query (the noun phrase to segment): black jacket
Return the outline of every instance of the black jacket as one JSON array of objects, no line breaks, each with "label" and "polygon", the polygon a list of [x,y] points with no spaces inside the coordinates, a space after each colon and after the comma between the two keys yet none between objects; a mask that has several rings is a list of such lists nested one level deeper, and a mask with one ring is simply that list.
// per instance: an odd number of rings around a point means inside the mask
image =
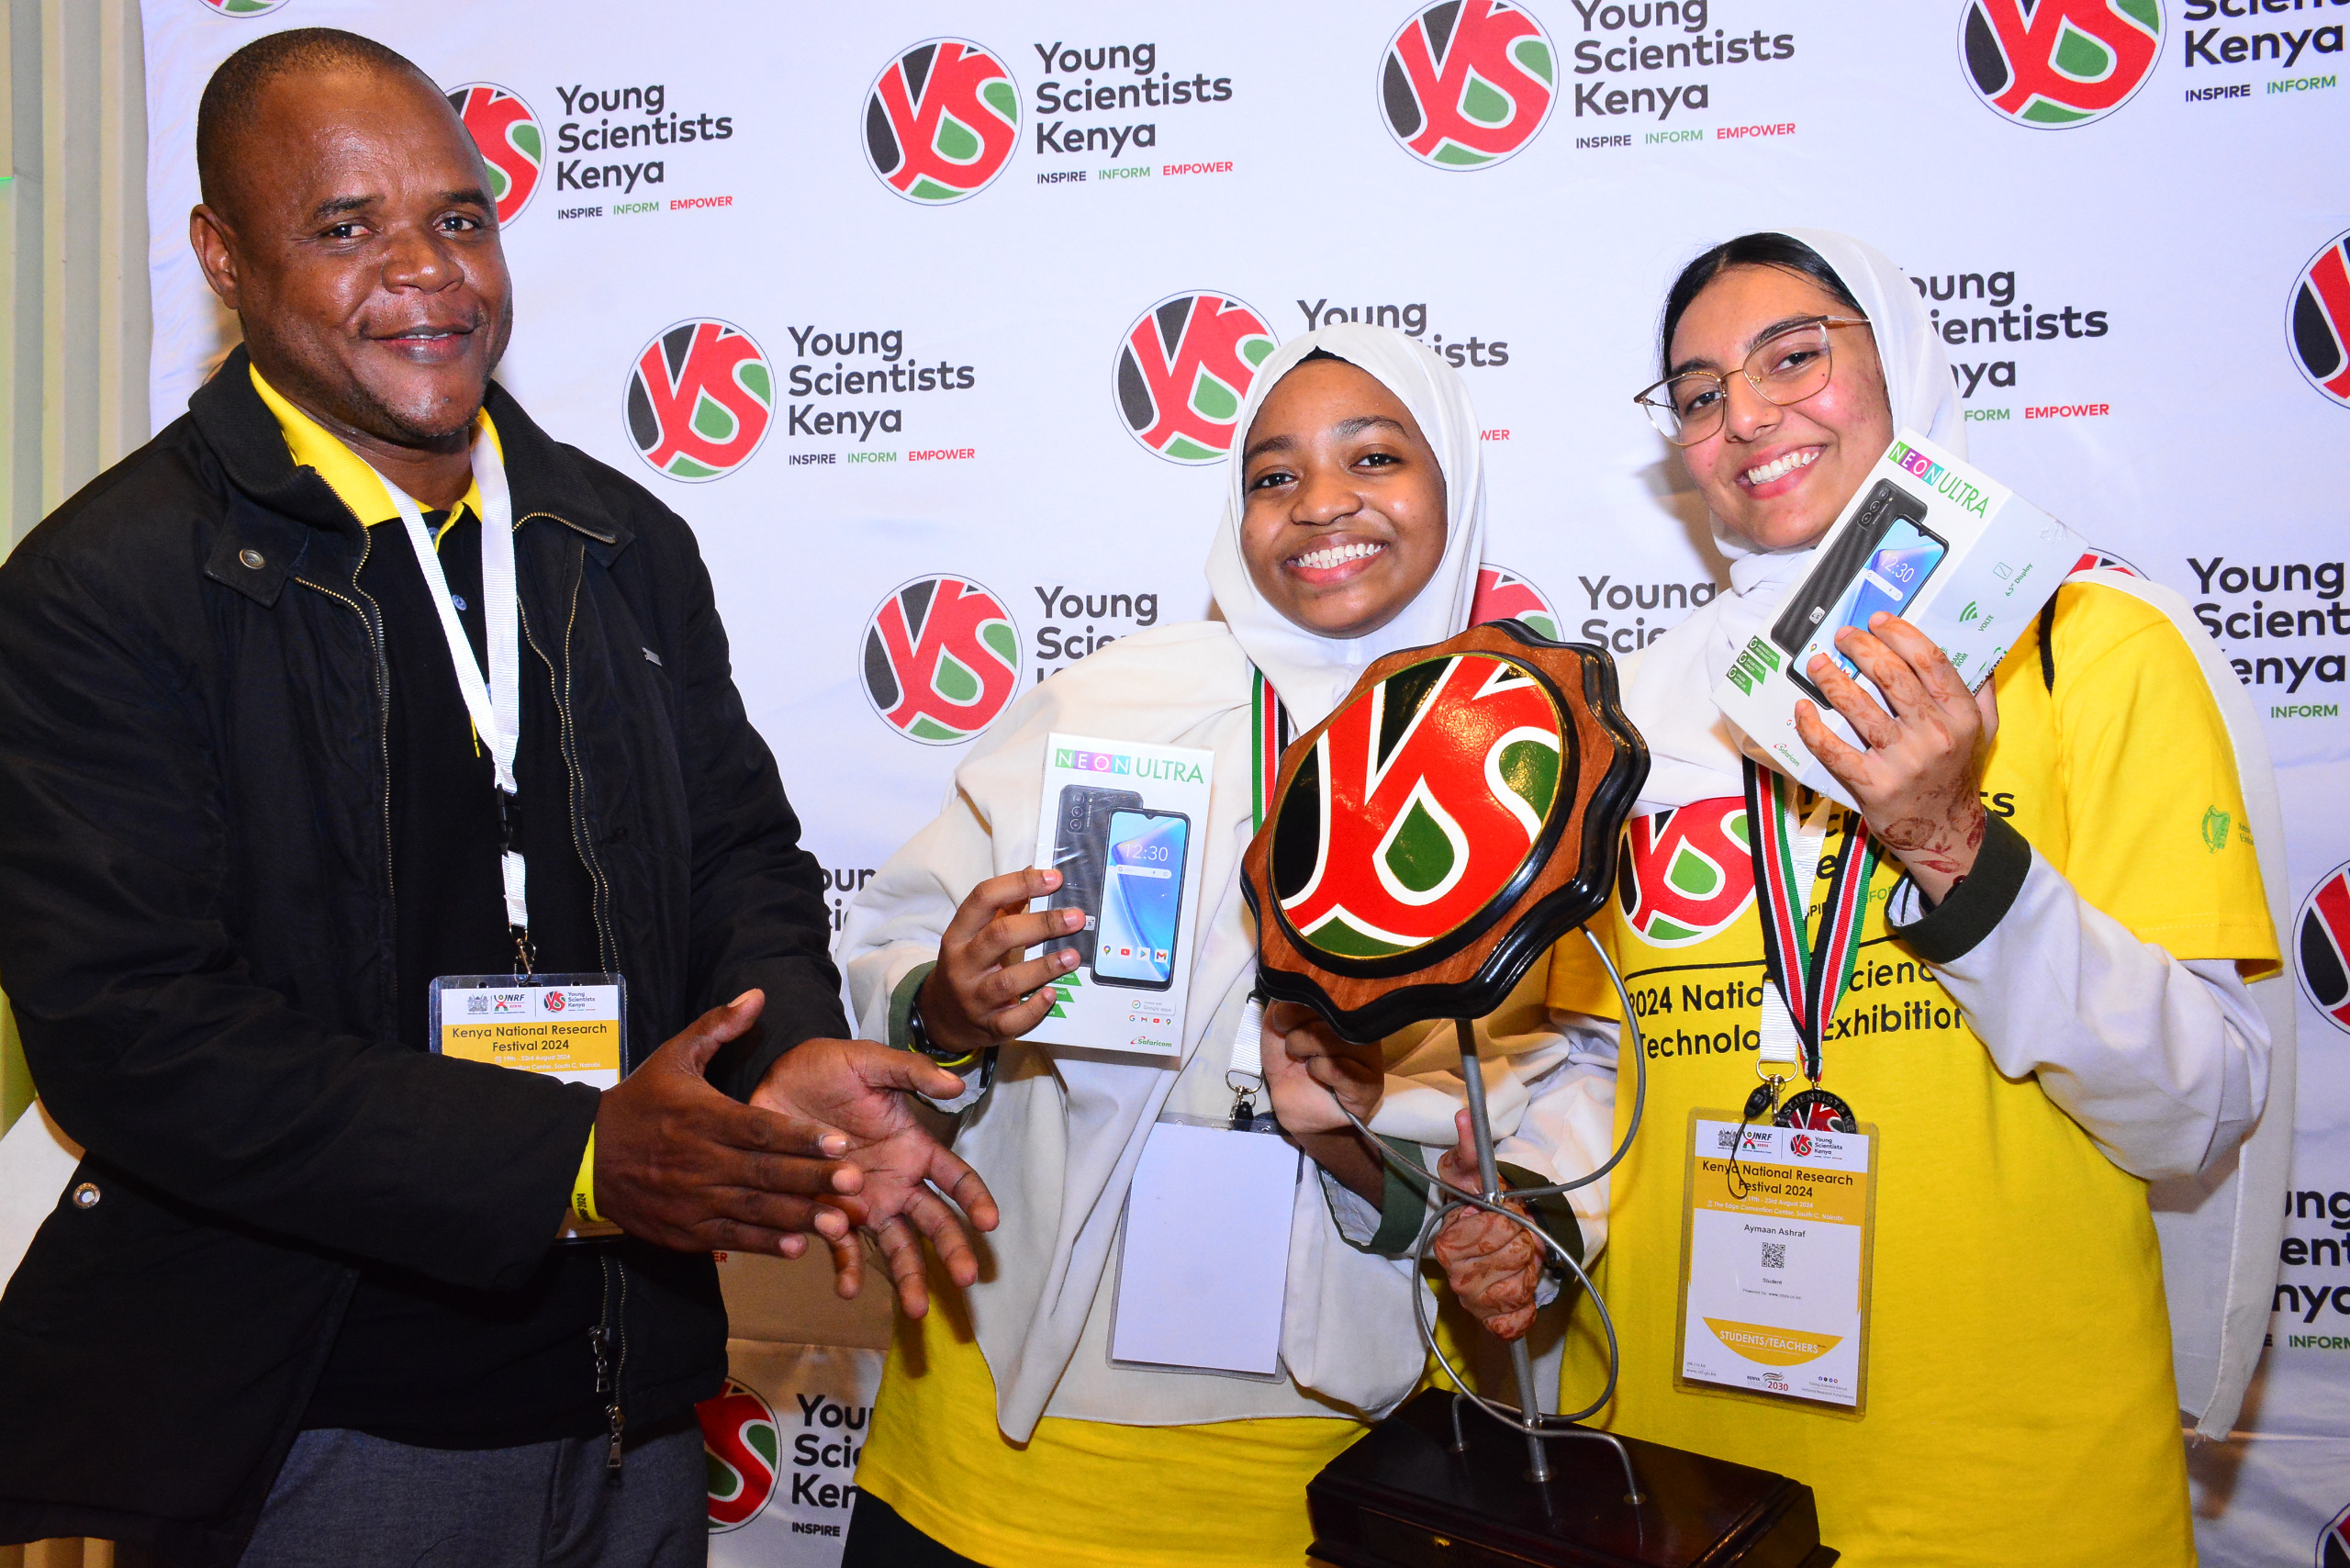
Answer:
[{"label": "black jacket", "polygon": [[[545,1260],[598,1100],[594,1090],[420,1052],[397,1040],[382,626],[355,579],[368,533],[314,470],[297,467],[238,351],[171,427],[50,515],[0,567],[0,970],[43,1102],[88,1156],[0,1300],[0,1541],[78,1534],[156,1542],[175,1557],[233,1562],[294,1435],[363,1257],[472,1289],[513,1289]],[[638,485],[546,435],[495,386],[489,393],[514,502],[525,659],[544,659],[563,702],[574,835],[592,875],[605,966],[627,975],[631,1066],[701,1011],[756,985],[769,999],[759,1030],[712,1063],[711,1081],[741,1098],[792,1044],[845,1033],[817,867],[735,689],[708,575],[688,527]],[[673,1409],[717,1392],[726,1330],[707,1258],[676,1260],[633,1299],[624,1407]]]}]

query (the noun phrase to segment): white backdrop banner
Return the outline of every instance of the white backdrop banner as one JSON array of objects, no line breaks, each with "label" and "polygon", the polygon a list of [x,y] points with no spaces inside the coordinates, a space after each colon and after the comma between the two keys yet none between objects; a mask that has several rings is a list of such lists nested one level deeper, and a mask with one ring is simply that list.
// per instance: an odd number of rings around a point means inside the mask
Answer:
[{"label": "white backdrop banner", "polygon": [[2350,1564],[2336,1519],[2350,1504],[2350,792],[2344,452],[2350,447],[2350,92],[2341,84],[2350,0],[1571,0],[1086,6],[1050,0],[809,8],[724,0],[649,8],[611,0],[146,0],[156,417],[168,421],[232,340],[185,247],[197,98],[218,62],[267,29],[339,25],[400,49],[452,92],[498,180],[520,320],[502,378],[547,429],[640,479],[694,525],[713,571],[746,700],[777,753],[838,908],[939,803],[960,749],[1020,691],[1113,637],[1205,611],[1202,567],[1240,396],[1275,342],[1335,319],[1394,323],[1462,368],[1483,422],[1492,506],[1484,606],[1628,652],[1710,597],[1723,572],[1672,454],[1628,401],[1657,373],[1653,328],[1669,278],[1698,249],[1757,227],[1825,226],[1868,239],[1908,269],[1950,344],[1975,462],[2143,574],[2186,593],[2266,714],[2288,812],[2304,1036],[2297,1168],[2266,1380],[2243,1439],[2197,1458],[2205,1561]]}]

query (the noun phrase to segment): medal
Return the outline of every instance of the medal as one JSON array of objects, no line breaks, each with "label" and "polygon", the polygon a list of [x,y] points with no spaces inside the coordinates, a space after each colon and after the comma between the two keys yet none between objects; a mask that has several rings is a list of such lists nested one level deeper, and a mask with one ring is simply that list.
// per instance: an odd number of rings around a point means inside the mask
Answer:
[{"label": "medal", "polygon": [[1850,1106],[1837,1095],[1817,1087],[1798,1092],[1787,1100],[1772,1117],[1774,1125],[1781,1127],[1852,1134],[1857,1132],[1857,1121]]}]

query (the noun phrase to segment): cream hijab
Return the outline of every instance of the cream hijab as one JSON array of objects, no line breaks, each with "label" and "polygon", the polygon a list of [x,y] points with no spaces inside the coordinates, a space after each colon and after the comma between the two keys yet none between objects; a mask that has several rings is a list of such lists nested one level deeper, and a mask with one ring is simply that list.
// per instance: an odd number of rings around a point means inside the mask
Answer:
[{"label": "cream hijab", "polygon": [[[1728,531],[1718,518],[1712,520],[1715,543],[1731,563],[1731,589],[1692,614],[1628,663],[1624,707],[1651,748],[1651,768],[1635,812],[1643,814],[1741,791],[1743,762],[1735,733],[1713,704],[1709,694],[1738,652],[1769,622],[1787,588],[1809,565],[1815,547],[1763,554]],[[1873,326],[1896,430],[1916,430],[1961,457],[1966,454],[1960,402],[1942,345],[1912,282],[1886,256],[1859,241],[1830,231],[1793,229],[1778,230],[1809,246],[1827,261]]]},{"label": "cream hijab", "polygon": [[1445,476],[1448,530],[1443,555],[1429,583],[1393,620],[1371,633],[1352,639],[1326,637],[1291,622],[1259,594],[1240,551],[1240,530],[1245,506],[1242,453],[1237,443],[1228,465],[1226,507],[1207,562],[1207,576],[1220,618],[1282,699],[1300,734],[1326,717],[1369,664],[1390,653],[1444,641],[1467,627],[1483,552],[1485,504],[1479,427],[1460,374],[1417,341],[1389,328],[1347,322],[1310,332],[1281,346],[1262,366],[1237,419],[1237,442],[1242,442],[1272,389],[1288,372],[1318,349],[1369,373],[1396,396],[1418,423]]}]

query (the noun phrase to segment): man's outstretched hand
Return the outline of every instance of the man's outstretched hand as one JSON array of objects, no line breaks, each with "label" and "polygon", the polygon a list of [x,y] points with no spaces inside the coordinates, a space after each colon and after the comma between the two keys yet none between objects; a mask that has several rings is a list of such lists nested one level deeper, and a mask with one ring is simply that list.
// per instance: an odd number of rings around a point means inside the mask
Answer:
[{"label": "man's outstretched hand", "polygon": [[[795,1126],[820,1127],[835,1137],[857,1180],[829,1201],[877,1240],[907,1316],[920,1317],[927,1308],[921,1237],[927,1237],[957,1287],[968,1287],[978,1278],[979,1262],[956,1208],[982,1232],[996,1227],[999,1210],[980,1177],[923,1126],[909,1096],[913,1091],[949,1100],[962,1092],[961,1079],[911,1051],[894,1050],[872,1041],[816,1038],[803,1041],[776,1061],[751,1097],[750,1108],[769,1113]],[[836,1229],[818,1223],[834,1254],[838,1293],[851,1298],[861,1289],[864,1260],[857,1239],[843,1224]]]},{"label": "man's outstretched hand", "polygon": [[818,1200],[851,1198],[865,1183],[859,1169],[845,1160],[853,1142],[846,1133],[795,1113],[789,1105],[745,1106],[709,1084],[703,1073],[719,1047],[746,1032],[764,1008],[763,993],[752,990],[724,1007],[712,1009],[663,1045],[617,1086],[602,1093],[596,1121],[594,1182],[598,1211],[633,1236],[677,1250],[731,1249],[800,1256],[811,1230],[836,1243],[851,1235],[850,1222],[839,1207]]}]

